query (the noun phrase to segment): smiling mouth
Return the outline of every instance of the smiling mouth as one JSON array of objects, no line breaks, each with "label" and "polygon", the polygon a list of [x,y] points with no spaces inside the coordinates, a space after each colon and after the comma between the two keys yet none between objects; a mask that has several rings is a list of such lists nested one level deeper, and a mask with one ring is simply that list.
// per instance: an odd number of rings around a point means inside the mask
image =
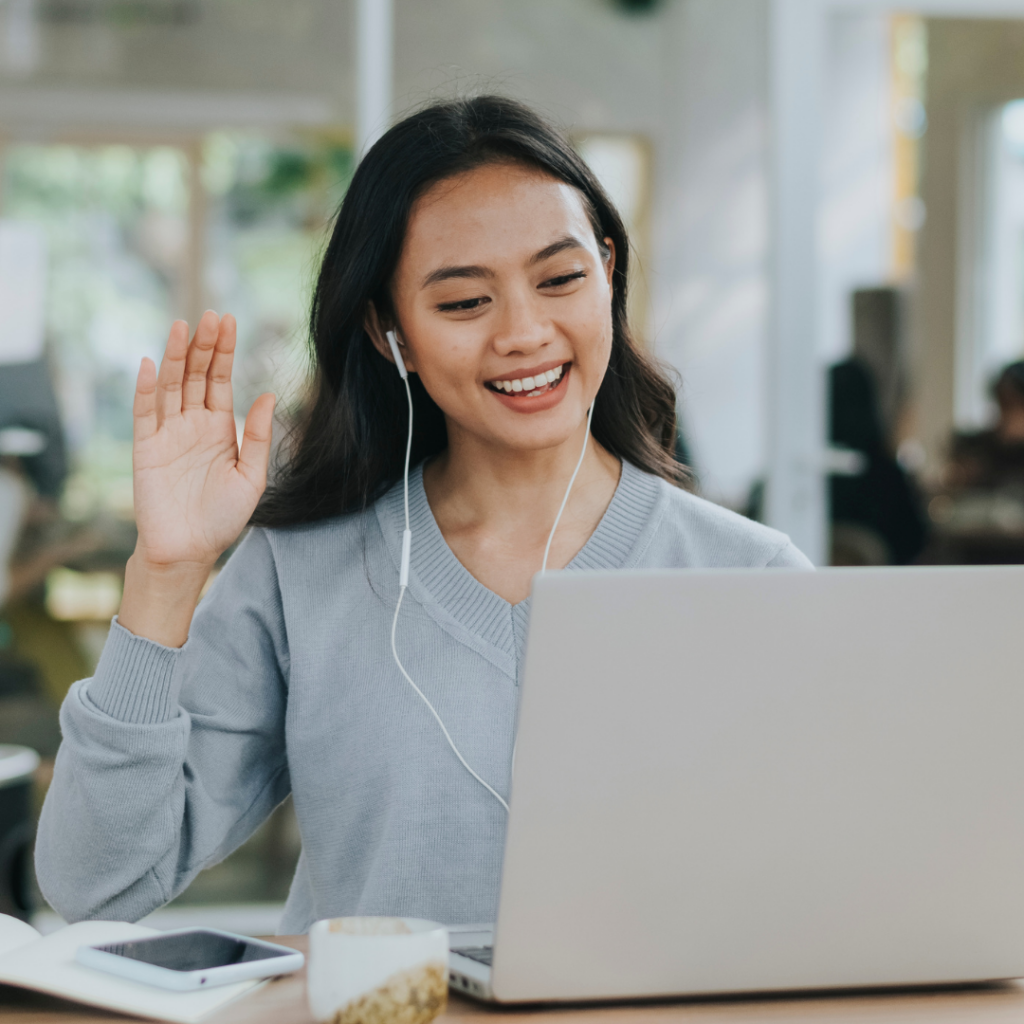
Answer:
[{"label": "smiling mouth", "polygon": [[565,378],[567,370],[571,364],[567,363],[534,376],[515,379],[502,379],[485,382],[485,387],[496,392],[523,398],[532,398],[539,397],[557,388]]}]

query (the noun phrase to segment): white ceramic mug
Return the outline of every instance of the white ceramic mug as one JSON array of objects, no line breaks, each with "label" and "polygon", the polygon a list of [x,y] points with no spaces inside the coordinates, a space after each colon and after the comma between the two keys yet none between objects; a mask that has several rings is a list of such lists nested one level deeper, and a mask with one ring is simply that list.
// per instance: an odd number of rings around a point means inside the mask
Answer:
[{"label": "white ceramic mug", "polygon": [[309,934],[308,998],[312,1016],[321,1024],[427,1024],[446,1008],[449,940],[446,927],[426,920],[392,917],[345,917],[316,921]]}]

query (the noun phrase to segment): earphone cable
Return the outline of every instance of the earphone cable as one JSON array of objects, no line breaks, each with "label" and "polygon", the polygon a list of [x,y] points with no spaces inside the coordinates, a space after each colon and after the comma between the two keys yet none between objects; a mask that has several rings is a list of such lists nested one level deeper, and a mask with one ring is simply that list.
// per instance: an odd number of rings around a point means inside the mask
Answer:
[{"label": "earphone cable", "polygon": [[556,531],[570,495],[573,486],[583,463],[589,439],[594,406],[593,401],[587,415],[585,438],[577,464],[571,477],[549,535],[545,549],[540,574],[545,574],[547,570],[547,564],[551,547]]},{"label": "earphone cable", "polygon": [[[394,660],[402,675],[425,705],[439,726],[449,746],[466,771],[497,800],[506,813],[510,813],[509,805],[503,797],[471,767],[459,750],[437,711],[406,670],[397,652],[396,634],[400,611],[408,585],[411,557],[411,536],[409,490],[409,480],[413,434],[413,404],[411,390],[396,340],[389,331],[389,340],[401,373],[407,396],[408,406],[408,429],[403,481],[404,512],[405,522],[400,569],[400,592],[391,627],[391,647]],[[586,453],[593,412],[593,402],[587,416],[585,438],[579,458],[568,485],[548,538],[540,573],[546,573],[549,554],[553,539]],[[514,742],[512,760],[514,768],[516,746]]]},{"label": "earphone cable", "polygon": [[392,623],[391,638],[393,657],[403,676],[426,706],[438,724],[444,736],[453,752],[468,773],[498,801],[508,814],[509,806],[505,799],[471,767],[458,749],[440,716],[430,701],[423,693],[405,669],[397,653],[396,640],[396,632],[399,613],[404,595],[407,588],[402,586]]},{"label": "earphone cable", "polygon": [[411,452],[413,437],[413,403],[410,387],[407,376],[403,380],[407,396],[408,406],[408,429],[404,468],[404,504],[405,526],[406,531],[410,533],[409,479]]},{"label": "earphone cable", "polygon": [[471,767],[458,749],[440,716],[430,701],[407,672],[397,652],[396,634],[401,605],[408,586],[409,565],[411,554],[411,533],[409,503],[409,478],[413,432],[413,402],[408,377],[403,377],[408,403],[408,430],[404,471],[404,505],[405,527],[400,575],[400,594],[394,614],[391,631],[391,647],[394,660],[403,676],[428,709],[438,724],[448,744],[457,758],[470,775],[492,795],[508,813],[509,807],[504,798]]}]

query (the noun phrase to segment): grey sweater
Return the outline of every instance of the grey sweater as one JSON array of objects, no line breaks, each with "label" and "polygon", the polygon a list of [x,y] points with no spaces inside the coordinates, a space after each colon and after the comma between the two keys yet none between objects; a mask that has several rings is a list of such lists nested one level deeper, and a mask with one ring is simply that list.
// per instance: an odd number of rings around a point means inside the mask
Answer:
[{"label": "grey sweater", "polygon": [[[390,623],[397,598],[403,517],[400,484],[367,511],[286,530],[251,529],[199,606],[185,646],[174,650],[134,636],[115,622],[94,677],[74,684],[61,711],[63,739],[40,824],[35,862],[42,892],[68,921],[90,918],[136,920],[179,894],[199,872],[237,848],[290,792],[301,830],[302,851],[281,925],[282,933],[302,933],[318,918],[358,914],[400,914],[456,923],[492,921],[496,912],[506,812],[459,764],[429,713],[400,675],[390,653]],[[475,580],[450,551],[433,517],[417,470],[411,481],[412,573],[398,628],[398,651],[412,677],[430,698],[469,764],[503,795],[507,795],[529,600],[512,606]],[[787,538],[625,464],[616,493],[598,527],[567,570],[741,566],[806,567],[810,564]]]}]

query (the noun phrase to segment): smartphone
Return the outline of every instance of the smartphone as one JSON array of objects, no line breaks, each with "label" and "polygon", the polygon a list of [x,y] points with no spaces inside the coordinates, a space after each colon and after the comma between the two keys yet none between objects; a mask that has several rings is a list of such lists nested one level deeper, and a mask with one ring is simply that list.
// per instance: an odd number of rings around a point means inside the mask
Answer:
[{"label": "smartphone", "polygon": [[206,928],[176,930],[137,940],[77,948],[76,959],[80,964],[148,984],[174,990],[190,990],[289,973],[301,968],[305,962],[303,954],[291,948],[219,930]]}]

